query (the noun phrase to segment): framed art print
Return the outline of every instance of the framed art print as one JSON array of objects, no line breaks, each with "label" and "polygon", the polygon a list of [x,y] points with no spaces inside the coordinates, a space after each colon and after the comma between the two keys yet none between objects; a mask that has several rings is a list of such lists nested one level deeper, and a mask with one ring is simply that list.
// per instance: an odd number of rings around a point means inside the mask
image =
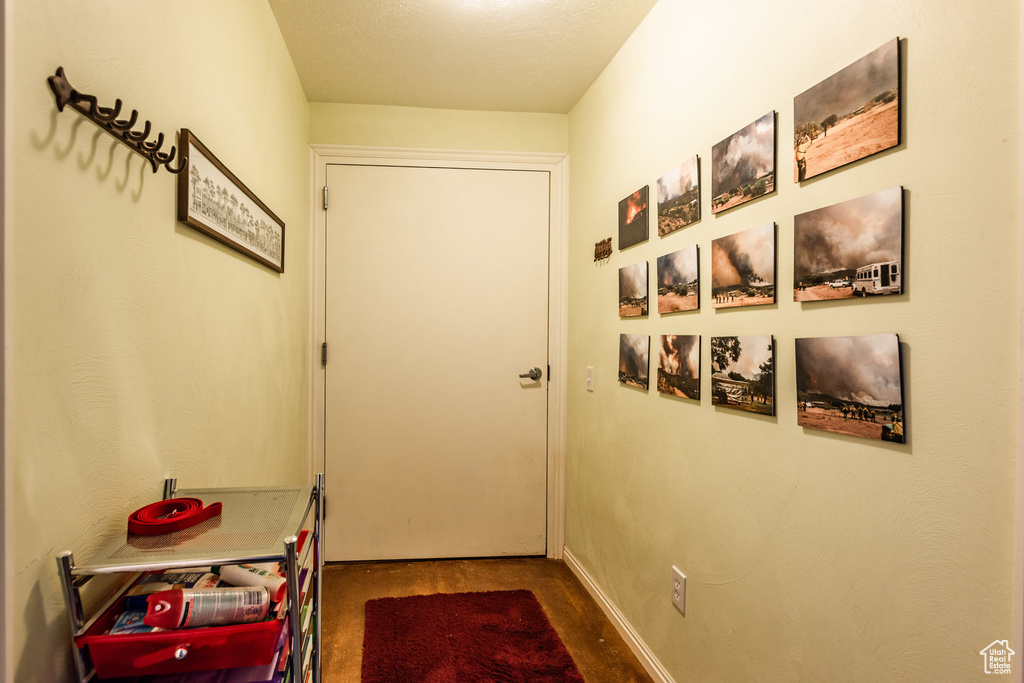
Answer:
[{"label": "framed art print", "polygon": [[285,224],[248,188],[188,129],[181,129],[179,137],[180,155],[188,159],[188,168],[177,176],[177,219],[279,273],[284,270]]}]

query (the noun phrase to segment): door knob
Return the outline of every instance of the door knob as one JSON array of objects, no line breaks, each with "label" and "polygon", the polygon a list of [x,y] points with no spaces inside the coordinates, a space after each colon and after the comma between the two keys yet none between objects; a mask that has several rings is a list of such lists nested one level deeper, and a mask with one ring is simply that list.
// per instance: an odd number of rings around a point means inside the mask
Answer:
[{"label": "door knob", "polygon": [[520,378],[528,378],[532,380],[537,380],[541,379],[543,373],[539,367],[532,367],[528,373],[519,375]]}]

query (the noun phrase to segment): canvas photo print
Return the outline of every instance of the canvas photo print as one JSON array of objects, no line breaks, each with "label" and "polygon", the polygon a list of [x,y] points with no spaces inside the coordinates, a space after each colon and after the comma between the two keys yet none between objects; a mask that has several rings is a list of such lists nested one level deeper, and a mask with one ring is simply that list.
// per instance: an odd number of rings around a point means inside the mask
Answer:
[{"label": "canvas photo print", "polygon": [[660,335],[660,342],[657,386],[659,393],[696,400],[700,400],[700,335]]},{"label": "canvas photo print", "polygon": [[901,376],[901,361],[898,336],[893,333],[861,336],[796,338],[796,376],[799,426],[865,438],[903,443],[906,437]]},{"label": "canvas photo print", "polygon": [[770,304],[775,302],[775,224],[771,221],[761,226],[721,238],[712,241],[712,308],[722,308]]},{"label": "canvas photo print", "polygon": [[713,405],[767,415],[775,415],[774,342],[770,335],[758,336],[728,336],[711,338],[711,354],[712,372],[711,385]]},{"label": "canvas photo print", "polygon": [[661,314],[699,309],[699,301],[698,246],[692,246],[657,258],[658,298],[658,311]]},{"label": "canvas photo print", "polygon": [[619,317],[631,317],[644,316],[648,314],[648,262],[645,261],[619,269]]},{"label": "canvas photo print", "polygon": [[618,219],[619,249],[625,249],[648,239],[648,205],[649,187],[645,186],[619,202],[618,209]]},{"label": "canvas photo print", "polygon": [[657,185],[658,217],[658,235],[663,236],[693,223],[700,218],[699,158],[695,155],[658,179]]},{"label": "canvas photo print", "polygon": [[775,142],[775,112],[771,111],[712,147],[712,213],[717,213],[773,192],[775,188],[776,149]]},{"label": "canvas photo print", "polygon": [[902,293],[903,211],[903,187],[889,189],[794,216],[794,301],[814,301]]},{"label": "canvas photo print", "polygon": [[900,140],[900,90],[899,39],[895,38],[884,45],[794,98],[794,126],[795,182],[800,182],[844,165],[898,145]]},{"label": "canvas photo print", "polygon": [[648,390],[649,366],[649,353],[650,337],[646,335],[632,334],[620,334],[619,355],[619,382],[628,385]]}]

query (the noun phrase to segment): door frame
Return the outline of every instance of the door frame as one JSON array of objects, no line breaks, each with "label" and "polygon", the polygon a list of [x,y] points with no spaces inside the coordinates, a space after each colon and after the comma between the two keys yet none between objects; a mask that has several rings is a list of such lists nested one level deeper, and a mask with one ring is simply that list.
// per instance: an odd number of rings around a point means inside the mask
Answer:
[{"label": "door frame", "polygon": [[[311,145],[310,176],[313,181],[310,222],[313,232],[310,245],[312,302],[311,335],[314,347],[311,351],[310,386],[311,423],[309,472],[323,472],[325,465],[325,371],[320,362],[320,348],[325,339],[326,310],[325,257],[326,214],[323,195],[328,164],[353,164],[447,168],[545,171],[550,174],[548,300],[548,356],[549,362],[547,432],[546,557],[561,560],[564,543],[567,366],[568,230],[568,154],[446,150],[335,145]],[[325,490],[325,499],[329,499],[331,493]]]}]

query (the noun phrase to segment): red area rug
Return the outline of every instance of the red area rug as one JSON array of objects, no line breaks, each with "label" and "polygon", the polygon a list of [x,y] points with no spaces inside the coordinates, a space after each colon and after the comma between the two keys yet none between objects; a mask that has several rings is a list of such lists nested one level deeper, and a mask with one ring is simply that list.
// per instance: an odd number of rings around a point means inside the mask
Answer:
[{"label": "red area rug", "polygon": [[362,683],[560,683],[564,682],[583,683],[583,679],[568,652],[548,620],[535,596],[528,590],[513,590],[374,599],[367,602],[362,668]]}]

